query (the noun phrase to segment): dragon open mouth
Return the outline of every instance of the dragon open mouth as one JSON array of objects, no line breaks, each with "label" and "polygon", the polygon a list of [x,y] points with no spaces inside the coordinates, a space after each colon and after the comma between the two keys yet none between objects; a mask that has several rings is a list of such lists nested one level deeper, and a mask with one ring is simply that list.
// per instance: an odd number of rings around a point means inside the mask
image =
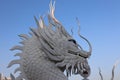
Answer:
[{"label": "dragon open mouth", "polygon": [[90,70],[88,69],[89,70],[84,70],[80,73],[82,77],[87,78],[90,74]]},{"label": "dragon open mouth", "polygon": [[83,74],[87,75],[88,73],[88,71],[83,71]]}]

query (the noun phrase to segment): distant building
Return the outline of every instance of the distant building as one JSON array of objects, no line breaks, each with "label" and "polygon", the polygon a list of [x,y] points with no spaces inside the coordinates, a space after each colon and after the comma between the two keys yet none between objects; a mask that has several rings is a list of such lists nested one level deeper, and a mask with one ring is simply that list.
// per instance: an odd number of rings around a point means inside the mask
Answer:
[{"label": "distant building", "polygon": [[2,74],[0,72],[0,80],[11,80],[11,78],[10,77],[6,77]]}]

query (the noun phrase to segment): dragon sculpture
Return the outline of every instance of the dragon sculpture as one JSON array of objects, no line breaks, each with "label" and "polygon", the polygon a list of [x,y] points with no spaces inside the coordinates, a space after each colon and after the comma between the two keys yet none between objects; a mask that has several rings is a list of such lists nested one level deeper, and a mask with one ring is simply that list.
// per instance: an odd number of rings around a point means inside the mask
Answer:
[{"label": "dragon sculpture", "polygon": [[[8,67],[10,67],[15,64],[19,64],[19,66],[15,71],[15,73],[19,71],[21,71],[20,72],[19,76],[15,78],[12,75],[12,80],[68,80],[68,76],[69,76],[72,74],[80,74],[82,77],[87,78],[90,74],[91,70],[87,60],[91,55],[92,49],[90,42],[78,32],[78,34],[80,37],[80,38],[84,40],[88,43],[89,47],[89,51],[86,51],[82,49],[82,48],[71,35],[69,35],[60,22],[56,19],[54,15],[55,7],[55,2],[53,5],[51,1],[50,5],[50,10],[48,14],[48,18],[49,26],[45,25],[44,21],[42,17],[40,17],[40,20],[35,19],[36,22],[38,27],[36,29],[30,28],[31,30],[30,35],[31,33],[31,37],[25,34],[18,35],[22,38],[22,42],[19,42],[23,45],[14,46],[11,50],[18,50],[22,51],[20,53],[16,53],[15,56],[19,56],[20,57],[19,60],[14,60],[9,63]],[[66,74],[64,73],[65,71],[66,73]]]}]

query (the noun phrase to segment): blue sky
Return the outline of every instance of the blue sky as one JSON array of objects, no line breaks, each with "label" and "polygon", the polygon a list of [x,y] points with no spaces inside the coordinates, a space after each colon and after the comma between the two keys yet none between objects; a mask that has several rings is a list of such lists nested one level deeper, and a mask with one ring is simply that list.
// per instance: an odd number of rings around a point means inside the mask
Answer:
[{"label": "blue sky", "polygon": [[[87,44],[82,41],[77,35],[77,30],[76,17],[78,17],[80,21],[81,27],[81,34],[83,35],[91,42],[93,49],[92,55],[89,60],[89,63],[91,67],[92,71],[91,75],[89,79],[93,80],[97,80],[100,78],[98,74],[98,68],[100,67],[105,77],[103,77],[107,80],[111,77],[111,70],[113,65],[115,61],[119,59],[120,60],[120,9],[120,0],[56,0],[56,6],[55,15],[58,20],[62,23],[68,32],[70,32],[71,27],[73,27],[74,35],[73,35],[76,40],[87,50]],[[12,56],[18,51],[13,51],[13,52],[9,50],[12,46],[17,45],[21,41],[19,37],[17,35],[24,33],[28,34],[30,30],[29,31],[29,27],[36,27],[35,21],[33,16],[39,17],[41,15],[43,16],[47,14],[49,9],[49,0],[0,0],[0,51],[0,72],[6,75],[7,76],[14,70],[15,66],[11,68],[6,68],[6,67],[10,61],[14,59],[16,57]],[[116,80],[120,79],[120,64],[116,69]],[[69,79],[71,80],[80,80],[81,78],[79,75],[77,76],[73,76]]]}]

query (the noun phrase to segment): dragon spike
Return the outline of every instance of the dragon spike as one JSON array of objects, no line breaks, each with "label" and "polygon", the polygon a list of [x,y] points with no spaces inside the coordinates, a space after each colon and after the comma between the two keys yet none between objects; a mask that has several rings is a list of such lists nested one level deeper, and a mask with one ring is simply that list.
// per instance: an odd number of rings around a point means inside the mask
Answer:
[{"label": "dragon spike", "polygon": [[[34,36],[36,35],[32,32],[30,32],[28,33],[32,36]],[[24,44],[24,43],[23,42],[23,44]]]},{"label": "dragon spike", "polygon": [[41,28],[42,28],[46,27],[44,25],[44,21],[42,16],[41,15],[39,23]]},{"label": "dragon spike", "polygon": [[32,34],[37,35],[35,36],[39,37],[39,34],[37,30],[32,28],[29,29],[34,33]]},{"label": "dragon spike", "polygon": [[103,76],[102,75],[100,67],[99,69],[99,74],[101,78],[101,80],[103,80]]},{"label": "dragon spike", "polygon": [[20,56],[21,58],[22,54],[23,53],[17,53],[13,56]]},{"label": "dragon spike", "polygon": [[28,41],[24,40],[18,43],[20,43],[21,44],[23,45]]},{"label": "dragon spike", "polygon": [[20,60],[15,60],[11,61],[7,67],[9,68],[10,67],[15,64],[20,64]]},{"label": "dragon spike", "polygon": [[114,65],[113,66],[112,71],[112,75],[111,80],[114,80],[114,73],[115,69],[119,63],[119,61],[116,61]]},{"label": "dragon spike", "polygon": [[20,44],[24,45],[25,44],[24,41],[19,42]]},{"label": "dragon spike", "polygon": [[14,78],[13,74],[10,74],[11,80],[15,80],[15,76]]},{"label": "dragon spike", "polygon": [[18,35],[18,36],[27,40],[29,39],[29,36],[25,34],[22,34]]},{"label": "dragon spike", "polygon": [[23,47],[18,45],[16,46],[15,46],[9,50],[23,50]]},{"label": "dragon spike", "polygon": [[21,68],[19,67],[15,69],[14,73],[15,73],[22,70],[21,69]]}]

